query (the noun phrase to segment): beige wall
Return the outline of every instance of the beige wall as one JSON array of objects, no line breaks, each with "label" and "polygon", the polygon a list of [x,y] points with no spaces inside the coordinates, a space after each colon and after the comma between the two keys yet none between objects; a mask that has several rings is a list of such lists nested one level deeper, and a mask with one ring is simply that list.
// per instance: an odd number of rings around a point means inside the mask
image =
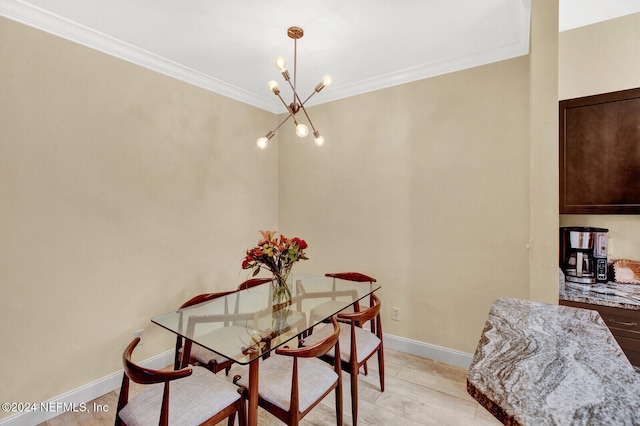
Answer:
[{"label": "beige wall", "polygon": [[530,208],[530,270],[529,295],[531,300],[549,303],[558,303],[557,267],[558,199],[558,146],[557,142],[558,128],[557,100],[558,86],[557,78],[558,62],[558,0],[546,0],[543,2],[535,1],[531,3],[531,31],[529,93],[530,97],[529,132]]},{"label": "beige wall", "polygon": [[[567,99],[633,88],[640,87],[640,13],[560,33],[559,42],[559,99]],[[640,216],[634,215],[560,215],[560,226],[593,226],[609,228],[611,240],[611,255],[615,258],[625,258],[640,260]]]},{"label": "beige wall", "polygon": [[150,323],[150,317],[174,308],[196,293],[234,287],[246,274],[239,267],[245,249],[259,239],[258,229],[277,227],[277,146],[266,152],[256,149],[255,138],[277,123],[270,114],[0,17],[0,340],[7,356],[0,370],[0,401],[44,401],[122,369],[120,353],[133,336],[133,330],[144,329],[145,342],[135,354],[140,361],[169,349],[174,341],[169,333]]},{"label": "beige wall", "polygon": [[[335,270],[357,270],[376,276],[383,285],[382,291],[384,331],[390,334],[473,353],[493,298],[505,296],[528,298],[529,272],[527,246],[529,235],[528,57],[515,59],[370,93],[315,107],[311,111],[313,119],[327,139],[325,146],[317,149],[310,140],[303,143],[291,132],[280,132],[280,222],[289,231],[305,238],[310,243],[309,256],[313,260],[304,266],[316,272]],[[391,307],[401,308],[401,322],[391,321]]]},{"label": "beige wall", "polygon": [[[255,241],[257,229],[272,228],[308,239],[310,261],[300,268],[312,272],[353,269],[376,275],[383,284],[385,333],[473,353],[491,303],[497,297],[529,298],[535,288],[544,296],[556,284],[531,273],[531,265],[544,265],[556,253],[542,253],[535,263],[527,249],[532,237],[558,228],[546,212],[533,230],[531,215],[545,208],[553,194],[540,188],[538,175],[549,170],[548,164],[539,164],[544,150],[532,152],[531,141],[545,136],[531,129],[531,125],[550,126],[545,114],[532,115],[532,109],[555,107],[548,93],[535,101],[530,94],[537,84],[545,85],[545,48],[538,49],[540,64],[522,57],[317,106],[310,111],[328,142],[322,149],[293,139],[292,132],[280,131],[267,151],[256,151],[254,139],[277,122],[272,115],[7,20],[0,20],[0,92],[5,100],[0,108],[0,274],[1,301],[2,339],[29,373],[2,367],[2,381],[16,384],[1,391],[0,399],[43,401],[120,369],[120,352],[135,330],[144,327],[148,342],[139,349],[140,360],[170,348],[170,336],[149,323],[149,317],[172,308],[196,292],[226,288],[242,279],[238,266],[244,248]],[[552,17],[535,13],[534,27],[544,32]],[[401,308],[401,322],[390,321],[390,307]]]},{"label": "beige wall", "polygon": [[[301,142],[290,132],[280,132],[280,224],[310,242],[309,252],[315,262],[304,265],[318,273],[328,269],[357,270],[376,276],[382,283],[383,321],[386,333],[473,354],[493,299],[503,296],[557,302],[557,114],[552,112],[557,108],[557,11],[551,12],[550,3],[533,2],[531,55],[404,85],[314,107],[312,117],[328,141],[322,149]],[[401,322],[391,321],[391,307],[401,308]],[[535,257],[528,249],[534,239]]]}]

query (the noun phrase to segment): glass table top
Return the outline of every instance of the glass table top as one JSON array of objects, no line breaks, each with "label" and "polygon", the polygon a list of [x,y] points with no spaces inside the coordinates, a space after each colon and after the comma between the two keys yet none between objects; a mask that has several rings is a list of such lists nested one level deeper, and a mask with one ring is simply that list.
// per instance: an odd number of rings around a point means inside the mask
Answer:
[{"label": "glass table top", "polygon": [[288,281],[291,289],[292,297],[291,303],[284,306],[272,305],[272,287],[269,283],[231,293],[215,299],[186,308],[173,311],[152,318],[152,322],[238,363],[246,364],[301,334],[313,326],[366,297],[381,287],[377,283],[361,282],[354,282],[307,274],[291,274]]}]

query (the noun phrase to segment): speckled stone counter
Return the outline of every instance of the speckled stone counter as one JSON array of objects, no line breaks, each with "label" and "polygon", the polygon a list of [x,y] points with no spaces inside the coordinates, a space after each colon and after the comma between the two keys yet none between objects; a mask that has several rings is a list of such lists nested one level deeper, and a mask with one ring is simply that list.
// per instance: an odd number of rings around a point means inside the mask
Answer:
[{"label": "speckled stone counter", "polygon": [[508,425],[640,425],[640,379],[597,312],[593,311],[513,299],[496,299],[492,306],[467,376],[467,391],[499,420]]},{"label": "speckled stone counter", "polygon": [[589,284],[581,284],[565,281],[563,272],[559,270],[559,299],[573,302],[586,303],[611,307],[635,310],[640,310],[640,285],[634,284],[622,284],[613,282]]}]

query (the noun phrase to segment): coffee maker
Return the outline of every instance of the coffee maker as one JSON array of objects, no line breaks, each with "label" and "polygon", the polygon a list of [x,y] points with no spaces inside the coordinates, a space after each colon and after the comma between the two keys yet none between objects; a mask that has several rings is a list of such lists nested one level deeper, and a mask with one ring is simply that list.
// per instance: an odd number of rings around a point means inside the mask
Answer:
[{"label": "coffee maker", "polygon": [[560,229],[560,266],[564,272],[566,281],[584,284],[593,284],[597,282],[608,282],[607,265],[607,259],[608,229],[589,227],[564,227]]}]

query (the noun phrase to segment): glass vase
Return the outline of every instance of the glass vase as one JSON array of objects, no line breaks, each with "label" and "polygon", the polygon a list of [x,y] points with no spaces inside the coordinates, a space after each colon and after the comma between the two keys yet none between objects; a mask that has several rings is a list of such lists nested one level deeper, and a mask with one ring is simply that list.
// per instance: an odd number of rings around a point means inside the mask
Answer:
[{"label": "glass vase", "polygon": [[289,328],[288,319],[291,312],[287,308],[292,302],[292,297],[290,289],[287,283],[288,274],[284,275],[280,274],[274,274],[274,280],[272,284],[272,310],[273,314],[272,329],[276,335],[280,334],[286,331]]}]

